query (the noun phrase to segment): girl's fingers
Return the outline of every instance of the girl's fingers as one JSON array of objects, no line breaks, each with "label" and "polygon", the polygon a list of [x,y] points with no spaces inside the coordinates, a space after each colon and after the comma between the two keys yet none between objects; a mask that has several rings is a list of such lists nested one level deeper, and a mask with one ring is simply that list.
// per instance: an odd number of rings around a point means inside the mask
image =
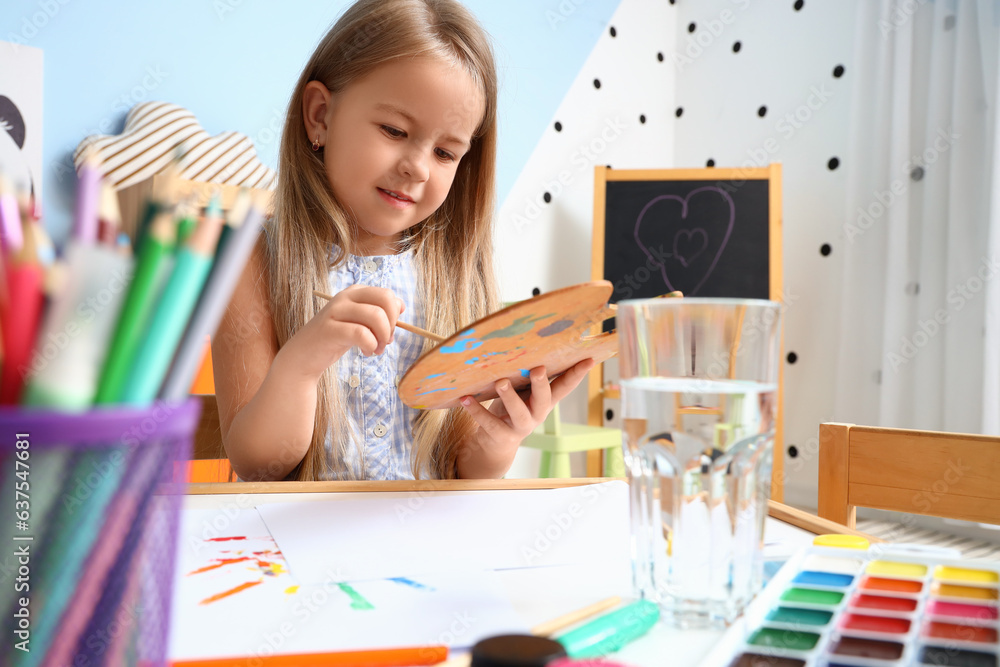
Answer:
[{"label": "girl's fingers", "polygon": [[545,418],[553,405],[553,400],[552,389],[546,372],[544,366],[532,368],[529,375],[531,391],[530,396],[530,414],[537,423]]},{"label": "girl's fingers", "polygon": [[498,440],[502,438],[504,434],[504,430],[510,428],[501,418],[495,415],[484,407],[472,397],[464,396],[460,401],[466,411],[481,428],[494,440]]},{"label": "girl's fingers", "polygon": [[530,409],[523,399],[514,389],[510,381],[506,379],[502,379],[495,384],[500,399],[511,421],[511,425],[516,433],[525,435],[533,429],[535,422]]},{"label": "girl's fingers", "polygon": [[570,393],[597,363],[592,359],[587,359],[578,363],[559,377],[552,381],[550,390],[552,404],[556,403]]}]

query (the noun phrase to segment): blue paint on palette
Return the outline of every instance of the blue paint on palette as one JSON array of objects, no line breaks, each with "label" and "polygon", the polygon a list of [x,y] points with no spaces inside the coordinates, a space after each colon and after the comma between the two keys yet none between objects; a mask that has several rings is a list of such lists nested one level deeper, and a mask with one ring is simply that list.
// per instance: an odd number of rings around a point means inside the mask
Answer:
[{"label": "blue paint on palette", "polygon": [[473,364],[479,360],[481,358],[478,356],[469,359],[465,361],[465,364]]},{"label": "blue paint on palette", "polygon": [[412,580],[405,577],[395,577],[388,580],[420,590],[432,591],[436,589],[433,588]]},{"label": "blue paint on palette", "polygon": [[427,391],[419,392],[415,395],[424,395],[438,392],[445,391],[453,390],[453,387],[446,387],[444,388],[436,389],[432,389]]},{"label": "blue paint on palette", "polygon": [[520,373],[522,377],[530,377],[530,369],[520,369]]},{"label": "blue paint on palette", "polygon": [[854,578],[852,575],[827,572],[809,571],[802,571],[794,578],[793,582],[797,584],[813,585],[837,587],[844,587],[850,585]]},{"label": "blue paint on palette", "polygon": [[425,379],[430,379],[443,376],[446,374],[444,373],[434,373],[436,374],[431,374],[425,377]]},{"label": "blue paint on palette", "polygon": [[445,345],[438,348],[438,351],[442,353],[460,353],[469,351],[481,346],[484,342],[473,337],[474,330],[470,329],[461,333],[456,341],[450,345]]}]

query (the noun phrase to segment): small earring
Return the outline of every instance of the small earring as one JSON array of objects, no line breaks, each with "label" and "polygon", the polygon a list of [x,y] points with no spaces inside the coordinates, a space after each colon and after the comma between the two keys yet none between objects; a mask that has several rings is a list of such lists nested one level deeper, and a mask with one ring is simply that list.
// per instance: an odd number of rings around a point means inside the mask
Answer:
[{"label": "small earring", "polygon": [[320,146],[319,138],[317,135],[317,137],[312,144],[311,147],[314,152],[319,150]]}]

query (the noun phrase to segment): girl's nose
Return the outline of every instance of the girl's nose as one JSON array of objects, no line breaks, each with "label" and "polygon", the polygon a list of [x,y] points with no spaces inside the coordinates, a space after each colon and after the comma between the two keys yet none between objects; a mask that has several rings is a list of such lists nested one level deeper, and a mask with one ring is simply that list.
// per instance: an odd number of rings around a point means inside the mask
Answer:
[{"label": "girl's nose", "polygon": [[400,171],[411,180],[418,181],[425,181],[428,177],[429,171],[426,158],[420,150],[412,150],[405,153],[400,162]]}]

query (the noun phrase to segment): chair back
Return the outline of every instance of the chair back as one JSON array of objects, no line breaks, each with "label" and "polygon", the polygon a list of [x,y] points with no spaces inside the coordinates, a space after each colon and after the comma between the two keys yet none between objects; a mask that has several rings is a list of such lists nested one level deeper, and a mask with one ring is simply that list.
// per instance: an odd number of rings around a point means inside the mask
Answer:
[{"label": "chair back", "polygon": [[982,435],[859,426],[841,423],[822,423],[820,427],[818,515],[854,529],[857,506],[987,523],[1000,524],[1000,438]]}]

